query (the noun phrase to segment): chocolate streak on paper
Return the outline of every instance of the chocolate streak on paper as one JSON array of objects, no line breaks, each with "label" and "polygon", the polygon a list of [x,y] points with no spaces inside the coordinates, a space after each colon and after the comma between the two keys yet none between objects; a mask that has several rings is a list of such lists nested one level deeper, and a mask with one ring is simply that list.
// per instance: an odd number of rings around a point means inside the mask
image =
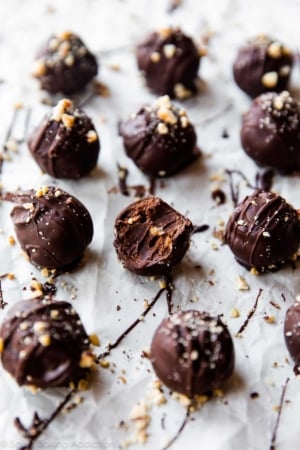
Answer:
[{"label": "chocolate streak on paper", "polygon": [[194,226],[192,233],[193,234],[200,233],[205,231],[209,229],[209,225],[205,224],[202,224],[204,225]]},{"label": "chocolate streak on paper", "polygon": [[252,308],[250,310],[248,314],[246,319],[240,328],[237,333],[238,336],[242,336],[241,335],[246,328],[250,320],[254,314],[258,305],[258,302],[261,295],[263,291],[262,289],[259,289],[259,291],[254,304]]},{"label": "chocolate streak on paper", "polygon": [[167,288],[163,287],[158,292],[152,301],[139,317],[116,339],[114,343],[110,344],[108,344],[107,349],[106,351],[98,355],[95,361],[96,363],[100,361],[102,359],[110,355],[111,351],[112,350],[118,346],[124,339],[141,321],[141,320],[145,318],[157,301],[161,295],[163,291],[167,290],[165,289]]},{"label": "chocolate streak on paper", "polygon": [[119,189],[122,195],[127,196],[129,196],[129,192],[127,184],[128,170],[127,168],[123,167],[118,164],[117,166],[118,170],[118,177]]},{"label": "chocolate streak on paper", "polygon": [[180,427],[174,437],[169,441],[167,445],[162,448],[162,450],[166,450],[170,448],[173,443],[179,438],[188,422],[190,417],[192,404],[190,404],[187,408],[185,416],[183,421]]},{"label": "chocolate streak on paper", "polygon": [[173,282],[171,274],[166,274],[164,277],[164,278],[166,285],[166,297],[168,309],[168,314],[172,314],[172,309],[173,305],[172,301],[173,289],[174,289]]},{"label": "chocolate streak on paper", "polygon": [[242,171],[238,170],[232,170],[226,169],[226,173],[229,177],[230,190],[231,194],[232,201],[235,207],[237,205],[239,201],[239,183],[235,184],[234,185],[233,175],[237,175],[242,178],[245,182],[247,187],[251,188],[255,190],[257,186],[253,186],[247,178],[243,173]]},{"label": "chocolate streak on paper", "polygon": [[261,189],[265,191],[270,191],[272,187],[273,183],[274,175],[274,171],[271,169],[269,169],[260,174],[261,173],[257,173],[256,176],[256,187],[257,189]]},{"label": "chocolate streak on paper", "polygon": [[58,405],[49,417],[50,418],[41,419],[36,411],[34,413],[31,425],[27,428],[23,425],[19,417],[15,417],[14,423],[17,429],[22,436],[27,440],[26,445],[19,448],[19,450],[32,450],[34,443],[44,432],[48,427],[55,419],[77,391],[76,389],[73,389],[68,391],[68,392],[62,401]]},{"label": "chocolate streak on paper", "polygon": [[281,395],[279,407],[277,417],[272,435],[270,447],[270,450],[275,450],[276,448],[276,441],[277,433],[279,426],[280,419],[282,411],[283,405],[284,400],[288,383],[289,382],[289,378],[287,378],[283,387]]},{"label": "chocolate streak on paper", "polygon": [[7,304],[7,302],[5,302],[3,298],[3,294],[1,282],[1,278],[0,281],[0,309],[2,309],[3,310]]},{"label": "chocolate streak on paper", "polygon": [[6,144],[9,139],[12,135],[12,132],[16,122],[18,114],[20,110],[18,109],[14,109],[11,121],[6,134],[5,137],[4,142],[2,146],[2,154],[0,154],[0,173],[2,172],[3,162],[3,152],[4,154],[7,150]]}]

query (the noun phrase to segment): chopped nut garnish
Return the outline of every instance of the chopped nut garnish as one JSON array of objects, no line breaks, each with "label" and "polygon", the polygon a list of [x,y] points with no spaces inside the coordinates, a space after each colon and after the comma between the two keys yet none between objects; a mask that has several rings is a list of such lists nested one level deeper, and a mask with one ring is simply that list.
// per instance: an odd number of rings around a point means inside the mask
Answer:
[{"label": "chopped nut garnish", "polygon": [[46,335],[41,335],[38,340],[41,344],[41,345],[45,347],[50,346],[51,342],[51,338],[49,334],[44,334]]},{"label": "chopped nut garnish", "polygon": [[172,112],[170,108],[167,108],[163,106],[161,106],[157,111],[157,117],[163,121],[172,125],[174,125],[177,123],[177,119],[173,112]]},{"label": "chopped nut garnish", "polygon": [[160,289],[165,289],[166,287],[166,282],[164,280],[160,280],[159,283],[159,284]]},{"label": "chopped nut garnish", "polygon": [[154,63],[156,63],[160,61],[161,57],[159,52],[152,52],[150,56],[150,60]]},{"label": "chopped nut garnish", "polygon": [[224,391],[222,389],[218,388],[216,389],[214,389],[213,392],[214,395],[220,398],[224,397]]},{"label": "chopped nut garnish", "polygon": [[79,366],[82,368],[90,368],[94,365],[95,361],[95,356],[88,351],[84,352],[83,352],[80,359]]},{"label": "chopped nut garnish", "polygon": [[6,278],[10,280],[14,280],[15,278],[15,274],[11,273],[8,273],[6,276]]},{"label": "chopped nut garnish", "polygon": [[4,342],[2,338],[0,338],[0,352],[1,354],[4,350]]},{"label": "chopped nut garnish", "polygon": [[286,66],[281,67],[279,71],[280,76],[284,77],[289,75],[291,71],[291,67],[288,65],[284,65]]},{"label": "chopped nut garnish", "polygon": [[16,242],[14,237],[13,236],[9,236],[8,239],[9,245],[13,246],[13,244],[14,246]]},{"label": "chopped nut garnish", "polygon": [[278,76],[277,72],[273,71],[274,72],[268,72],[263,75],[261,81],[263,85],[267,88],[274,88],[277,84],[278,80]]},{"label": "chopped nut garnish", "polygon": [[71,31],[66,30],[64,31],[59,34],[58,35],[59,39],[63,41],[65,40],[69,40],[72,36],[73,35]]},{"label": "chopped nut garnish", "polygon": [[66,128],[72,128],[74,126],[75,120],[74,116],[67,114],[63,113],[61,117],[62,122]]},{"label": "chopped nut garnish", "polygon": [[50,189],[46,186],[44,186],[39,188],[38,188],[35,193],[38,198],[39,198],[47,194],[49,190]]},{"label": "chopped nut garnish", "polygon": [[98,138],[97,133],[93,130],[89,130],[86,136],[88,142],[91,143],[92,143],[98,140]]},{"label": "chopped nut garnish", "polygon": [[78,386],[77,387],[79,391],[85,391],[89,389],[89,384],[87,380],[86,379],[82,379],[78,382]]},{"label": "chopped nut garnish", "polygon": [[64,60],[65,64],[68,66],[72,66],[74,63],[74,56],[72,54],[68,54]]},{"label": "chopped nut garnish", "polygon": [[57,310],[51,310],[50,315],[51,318],[53,319],[57,319],[59,316],[59,311]]},{"label": "chopped nut garnish", "polygon": [[270,57],[276,59],[280,58],[282,55],[282,48],[281,44],[277,42],[274,42],[269,45],[267,52]]},{"label": "chopped nut garnish", "polygon": [[237,289],[242,291],[245,290],[249,290],[249,286],[246,281],[243,277],[239,275],[237,279]]},{"label": "chopped nut garnish", "polygon": [[17,110],[22,109],[24,106],[22,102],[16,102],[14,105],[14,109]]},{"label": "chopped nut garnish", "polygon": [[264,316],[265,323],[266,322],[270,324],[272,324],[276,322],[275,316],[271,315],[269,315],[271,316],[268,315]]},{"label": "chopped nut garnish", "polygon": [[162,28],[158,30],[157,33],[164,39],[168,38],[172,33],[172,29],[170,28]]},{"label": "chopped nut garnish", "polygon": [[42,332],[49,327],[48,326],[46,322],[38,321],[34,323],[33,327],[33,331],[36,333]]},{"label": "chopped nut garnish", "polygon": [[68,99],[63,99],[59,101],[53,110],[53,114],[52,117],[54,121],[60,122],[62,119],[63,114],[65,114],[68,110],[69,108],[73,107],[73,103]]},{"label": "chopped nut garnish", "polygon": [[157,126],[157,131],[160,135],[164,135],[169,133],[169,129],[168,128],[164,123],[160,122]]},{"label": "chopped nut garnish", "polygon": [[176,46],[173,44],[167,44],[163,46],[163,52],[166,58],[170,59],[175,56],[176,50]]},{"label": "chopped nut garnish", "polygon": [[251,275],[258,276],[259,275],[259,271],[254,267],[253,266],[250,270]]},{"label": "chopped nut garnish", "polygon": [[180,119],[180,121],[182,128],[186,128],[189,124],[189,121],[187,117],[186,116],[182,116]]},{"label": "chopped nut garnish", "polygon": [[13,138],[11,138],[7,140],[5,144],[5,148],[10,151],[17,152],[18,148],[18,145],[15,139]]},{"label": "chopped nut garnish", "polygon": [[108,360],[100,359],[99,363],[102,368],[106,368],[110,367],[110,362]]},{"label": "chopped nut garnish", "polygon": [[44,61],[42,60],[38,60],[34,62],[33,71],[32,75],[35,77],[41,77],[46,74],[47,67]]},{"label": "chopped nut garnish", "polygon": [[191,90],[187,89],[183,84],[179,83],[177,83],[174,87],[174,94],[177,99],[182,99],[182,100],[190,98],[193,94]]},{"label": "chopped nut garnish", "polygon": [[95,92],[97,95],[105,97],[109,97],[110,95],[110,89],[104,84],[98,81],[94,81]]},{"label": "chopped nut garnish", "polygon": [[238,318],[240,315],[240,313],[238,309],[237,308],[233,308],[230,313],[230,317],[234,318]]},{"label": "chopped nut garnish", "polygon": [[89,334],[89,339],[91,343],[94,346],[98,346],[96,347],[100,346],[100,341],[99,337],[95,334],[91,334],[90,336]]},{"label": "chopped nut garnish", "polygon": [[154,236],[160,236],[164,234],[164,232],[161,228],[154,226],[150,227],[150,231],[149,229],[151,235]]}]

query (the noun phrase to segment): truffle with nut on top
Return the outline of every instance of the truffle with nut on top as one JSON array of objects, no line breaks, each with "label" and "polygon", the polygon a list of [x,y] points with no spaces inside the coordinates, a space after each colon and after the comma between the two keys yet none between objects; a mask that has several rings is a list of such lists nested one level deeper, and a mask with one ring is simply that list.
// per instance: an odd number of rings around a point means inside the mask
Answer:
[{"label": "truffle with nut on top", "polygon": [[286,91],[279,93],[266,93],[262,94],[255,99],[250,107],[249,111],[243,115],[241,131],[241,142],[244,149],[248,156],[254,160],[258,165],[270,167],[284,173],[299,171],[300,167],[300,104]]},{"label": "truffle with nut on top", "polygon": [[0,328],[1,361],[5,370],[9,372],[19,385],[28,385],[38,388],[45,388],[63,386],[68,386],[71,381],[75,383],[85,378],[94,362],[94,358],[90,348],[90,341],[79,316],[70,303],[63,301],[24,300],[15,304],[9,311]]},{"label": "truffle with nut on top", "polygon": [[136,54],[138,67],[142,72],[145,78],[147,86],[155,93],[159,95],[168,95],[182,100],[190,97],[196,93],[196,82],[200,61],[200,52],[191,38],[187,36],[178,28],[164,28],[152,33],[143,40],[137,47]]},{"label": "truffle with nut on top", "polygon": [[31,154],[39,166],[43,171],[56,178],[75,179],[82,177],[90,173],[96,166],[100,148],[100,143],[98,135],[92,121],[80,108],[76,108],[71,100],[65,99],[61,99],[53,109],[42,121],[29,137],[28,144]]},{"label": "truffle with nut on top", "polygon": [[150,358],[155,372],[159,379],[170,389],[185,395],[191,398],[196,395],[204,394],[221,387],[224,382],[229,379],[233,372],[234,366],[234,348],[230,333],[219,317],[212,317],[207,313],[194,310],[188,310],[175,313],[164,319],[157,329],[152,340],[150,352]]},{"label": "truffle with nut on top", "polygon": [[279,92],[286,89],[289,81],[293,63],[293,56],[291,50],[282,43],[262,34],[250,40],[239,49],[233,67],[233,72],[234,78],[238,86],[248,95],[253,98],[265,92],[272,91]]},{"label": "truffle with nut on top", "polygon": [[33,76],[39,80],[41,88],[51,94],[61,93],[66,95],[70,95],[80,91],[97,75],[98,69],[98,64],[96,58],[88,49],[81,39],[75,34],[69,31],[65,31],[51,36],[38,54],[33,69]]},{"label": "truffle with nut on top", "polygon": [[135,114],[120,125],[120,134],[122,137],[126,153],[143,173],[153,177],[165,177],[177,173],[197,159],[200,153],[199,149],[196,146],[197,139],[194,127],[190,121],[185,110],[177,107],[171,102],[169,96],[163,96],[154,101],[152,105],[144,106]]},{"label": "truffle with nut on top", "polygon": [[5,194],[5,199],[14,202],[14,206],[11,212],[11,216],[18,241],[31,263],[41,268],[66,270],[76,265],[82,257],[93,236],[93,223],[90,214],[84,205],[75,197],[59,188],[51,186],[45,186],[36,190],[21,191],[13,194],[9,193]]}]

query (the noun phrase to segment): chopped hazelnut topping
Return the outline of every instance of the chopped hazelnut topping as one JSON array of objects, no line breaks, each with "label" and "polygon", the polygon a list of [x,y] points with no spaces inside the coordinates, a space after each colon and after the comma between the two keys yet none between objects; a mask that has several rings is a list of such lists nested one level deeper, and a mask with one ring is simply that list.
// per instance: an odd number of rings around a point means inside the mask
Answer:
[{"label": "chopped hazelnut topping", "polygon": [[17,141],[13,138],[11,138],[7,140],[5,144],[5,148],[10,151],[17,152],[18,150],[18,145]]},{"label": "chopped hazelnut topping", "polygon": [[100,346],[100,341],[99,337],[95,334],[91,334],[90,336],[89,334],[89,339],[92,345],[95,346]]},{"label": "chopped hazelnut topping", "polygon": [[13,236],[9,236],[8,241],[10,243],[8,244],[12,246],[15,245],[16,242],[14,237]]},{"label": "chopped hazelnut topping", "polygon": [[153,226],[151,227],[150,228],[150,234],[154,236],[160,236],[164,234],[164,231],[160,228]]},{"label": "chopped hazelnut topping", "polygon": [[193,94],[191,90],[187,89],[183,84],[179,83],[177,83],[174,87],[174,93],[176,98],[182,100],[190,98]]},{"label": "chopped hazelnut topping", "polygon": [[49,334],[44,334],[46,335],[41,335],[38,340],[39,340],[40,344],[45,347],[50,346],[51,342],[51,338]]},{"label": "chopped hazelnut topping", "polygon": [[278,80],[278,76],[277,72],[273,71],[274,72],[268,72],[263,75],[261,81],[263,85],[267,88],[274,88],[277,84]]},{"label": "chopped hazelnut topping", "polygon": [[50,189],[46,186],[45,186],[38,188],[36,191],[36,196],[39,198],[47,194],[49,190]]},{"label": "chopped hazelnut topping", "polygon": [[51,310],[50,315],[51,318],[53,319],[57,319],[59,316],[59,311],[57,310]]},{"label": "chopped hazelnut topping", "polygon": [[58,36],[60,40],[65,41],[63,40],[68,40],[72,37],[73,33],[69,31],[65,30],[66,31],[61,32]]},{"label": "chopped hazelnut topping", "polygon": [[240,313],[238,309],[237,308],[233,308],[230,313],[230,317],[233,318],[238,318],[240,315]]},{"label": "chopped hazelnut topping", "polygon": [[74,56],[72,54],[68,54],[64,60],[65,64],[68,66],[72,66],[74,63]]},{"label": "chopped hazelnut topping", "polygon": [[237,279],[237,289],[241,291],[245,290],[249,290],[249,286],[246,281],[245,278],[239,275]]},{"label": "chopped hazelnut topping", "polygon": [[14,280],[15,279],[15,275],[12,273],[8,273],[6,277],[6,278],[10,280]]},{"label": "chopped hazelnut topping", "polygon": [[162,106],[162,107],[159,108],[157,112],[157,117],[165,122],[170,124],[173,125],[177,123],[177,119],[173,112],[168,108]]},{"label": "chopped hazelnut topping", "polygon": [[41,77],[46,74],[47,67],[44,61],[40,60],[38,60],[34,63],[33,70],[33,76],[36,77]]},{"label": "chopped hazelnut topping", "polygon": [[264,316],[264,319],[266,323],[272,324],[276,322],[275,316],[273,315],[268,315]]},{"label": "chopped hazelnut topping", "polygon": [[157,126],[157,132],[161,135],[165,135],[169,133],[168,127],[163,123],[161,121]]},{"label": "chopped hazelnut topping", "polygon": [[99,363],[102,368],[108,368],[110,366],[110,362],[108,360],[100,359]]},{"label": "chopped hazelnut topping", "polygon": [[54,38],[52,39],[51,39],[48,45],[48,49],[51,51],[56,51],[59,45],[59,43],[58,39]]},{"label": "chopped hazelnut topping", "polygon": [[69,108],[73,107],[73,103],[69,100],[67,99],[63,99],[59,101],[53,110],[53,114],[52,117],[54,121],[60,122],[62,119],[62,117]]},{"label": "chopped hazelnut topping", "polygon": [[4,342],[2,338],[0,338],[0,352],[1,354],[4,350]]},{"label": "chopped hazelnut topping", "polygon": [[165,39],[169,37],[172,33],[172,29],[170,28],[162,28],[158,30],[157,31],[157,32],[162,39]]},{"label": "chopped hazelnut topping", "polygon": [[282,55],[282,48],[281,44],[277,42],[274,42],[270,44],[267,51],[268,54],[271,58],[276,59],[280,58]]},{"label": "chopped hazelnut topping", "polygon": [[90,352],[86,351],[87,352],[83,352],[80,359],[79,366],[82,368],[90,368],[94,365],[95,359],[94,354],[93,356]]},{"label": "chopped hazelnut topping", "polygon": [[254,267],[253,266],[250,270],[251,275],[257,276],[258,274],[259,276],[259,271]]},{"label": "chopped hazelnut topping", "polygon": [[57,198],[61,196],[62,192],[58,189],[57,189],[54,194],[54,197]]},{"label": "chopped hazelnut topping", "polygon": [[180,121],[182,128],[186,128],[188,126],[189,122],[188,118],[186,116],[182,116],[180,119]]},{"label": "chopped hazelnut topping", "polygon": [[89,130],[87,133],[86,137],[88,142],[91,143],[92,143],[98,140],[98,138],[97,133],[93,130]]},{"label": "chopped hazelnut topping", "polygon": [[44,331],[46,331],[44,330],[48,328],[48,326],[45,322],[39,321],[37,321],[33,326],[33,330],[35,333],[39,333]]},{"label": "chopped hazelnut topping", "polygon": [[75,120],[74,116],[67,114],[62,114],[62,115],[61,119],[63,123],[66,128],[72,128],[74,125]]},{"label": "chopped hazelnut topping", "polygon": [[160,289],[165,289],[166,287],[166,282],[164,280],[160,280],[159,283],[159,284]]},{"label": "chopped hazelnut topping", "polygon": [[79,382],[77,387],[79,391],[85,391],[89,389],[89,384],[87,380],[85,379],[81,379]]},{"label": "chopped hazelnut topping", "polygon": [[166,57],[166,58],[170,59],[175,56],[176,50],[176,46],[173,44],[167,44],[163,46],[163,52]]},{"label": "chopped hazelnut topping", "polygon": [[22,331],[27,330],[30,326],[32,324],[28,321],[23,321],[22,323],[21,321],[20,328]]},{"label": "chopped hazelnut topping", "polygon": [[154,63],[156,63],[160,61],[161,57],[159,53],[160,52],[152,52],[150,56],[150,60]]},{"label": "chopped hazelnut topping", "polygon": [[286,66],[282,66],[279,71],[280,76],[284,77],[289,75],[291,71],[291,67],[288,65],[284,65]]}]

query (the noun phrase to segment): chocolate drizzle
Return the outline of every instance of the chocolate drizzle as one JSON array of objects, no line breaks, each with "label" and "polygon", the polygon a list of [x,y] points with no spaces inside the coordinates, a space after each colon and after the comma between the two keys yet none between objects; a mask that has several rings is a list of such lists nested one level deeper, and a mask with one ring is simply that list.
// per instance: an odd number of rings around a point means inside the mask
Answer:
[{"label": "chocolate drizzle", "polygon": [[234,183],[234,175],[237,175],[245,181],[247,187],[249,187],[253,189],[257,188],[251,184],[251,183],[242,171],[238,170],[232,170],[226,169],[226,173],[229,177],[230,190],[231,194],[232,201],[235,207],[238,204],[239,200],[239,183],[235,184]]},{"label": "chocolate drizzle", "polygon": [[[11,138],[14,127],[17,120],[18,115],[20,110],[15,108],[13,112],[12,118],[5,136],[4,141],[2,147],[2,151],[3,153],[7,152],[7,141]],[[4,159],[2,155],[0,155],[0,173],[2,172],[3,162]]]},{"label": "chocolate drizzle", "polygon": [[5,302],[3,298],[3,294],[1,280],[0,278],[0,309],[2,309],[3,310],[7,304],[7,302]]},{"label": "chocolate drizzle", "polygon": [[173,305],[172,300],[173,291],[174,287],[172,277],[170,273],[163,276],[166,284],[166,297],[168,309],[168,313],[171,314],[172,314],[172,309]]},{"label": "chocolate drizzle", "polygon": [[140,323],[143,318],[145,318],[160,297],[162,293],[162,292],[166,290],[166,288],[165,287],[160,289],[154,298],[151,302],[138,318],[114,341],[114,343],[108,345],[106,351],[102,353],[97,356],[96,361],[98,364],[100,360],[110,355],[111,351],[112,350],[118,346],[136,326]]},{"label": "chocolate drizzle", "polygon": [[253,306],[250,310],[244,322],[239,329],[237,333],[238,336],[241,336],[244,331],[248,325],[257,308],[259,299],[263,291],[262,288],[261,290],[260,288]]},{"label": "chocolate drizzle", "polygon": [[63,400],[62,400],[48,418],[44,419],[40,418],[38,413],[34,412],[33,416],[32,423],[26,428],[18,417],[16,417],[14,423],[18,431],[27,441],[25,445],[19,448],[19,450],[31,450],[36,440],[45,432],[48,427],[56,418],[71,399],[77,391],[76,389],[70,389],[67,393]]},{"label": "chocolate drizzle", "polygon": [[193,403],[189,404],[186,410],[185,416],[183,421],[178,430],[176,433],[162,449],[162,450],[166,450],[170,448],[174,443],[176,441],[177,441],[180,436],[188,423],[191,415],[192,408],[192,404]]},{"label": "chocolate drizzle", "polygon": [[287,378],[283,387],[282,390],[279,407],[275,424],[271,439],[270,449],[268,450],[275,450],[276,448],[276,442],[277,434],[279,426],[281,414],[282,412],[283,404],[287,388],[289,380],[289,378]]}]

